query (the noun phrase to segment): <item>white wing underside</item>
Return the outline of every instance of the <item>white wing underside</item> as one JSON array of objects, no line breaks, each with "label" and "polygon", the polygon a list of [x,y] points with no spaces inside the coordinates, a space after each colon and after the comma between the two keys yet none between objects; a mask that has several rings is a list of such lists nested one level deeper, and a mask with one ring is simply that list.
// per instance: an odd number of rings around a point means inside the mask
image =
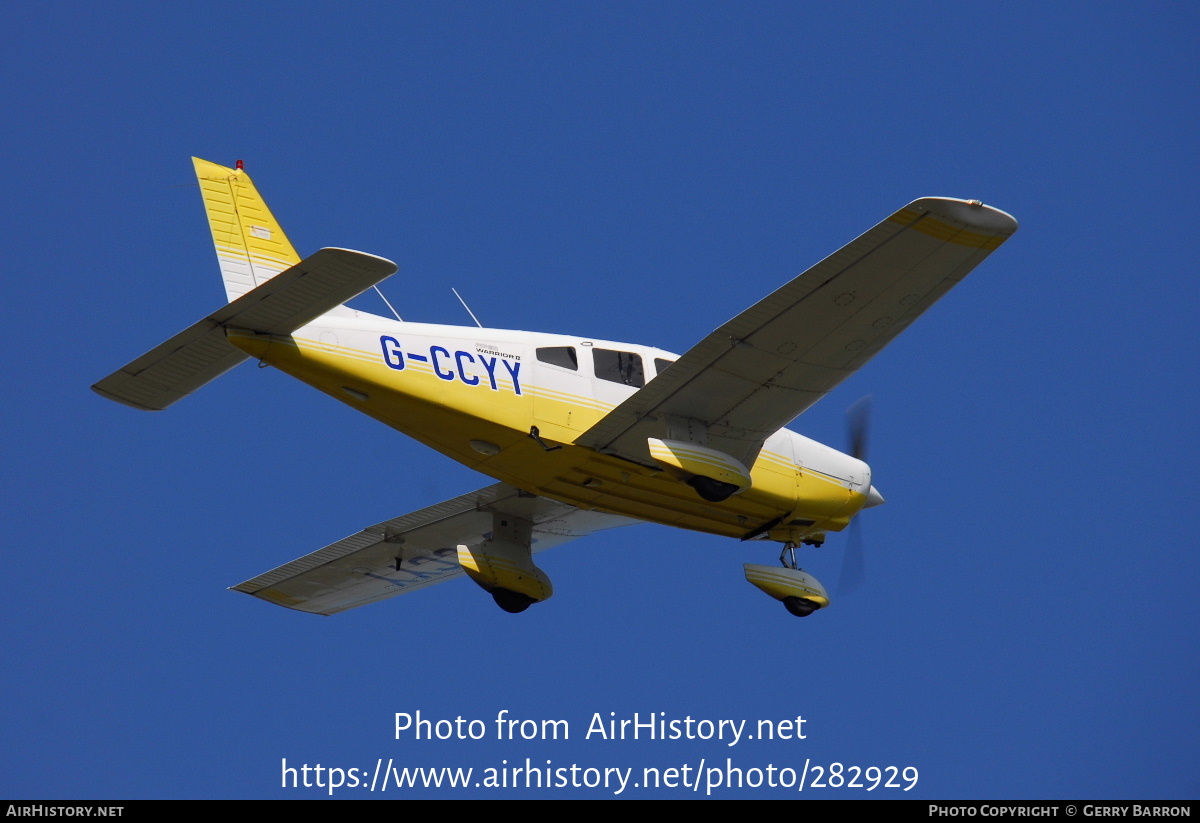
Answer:
[{"label": "white wing underside", "polygon": [[646,439],[668,437],[672,418],[706,428],[707,445],[752,466],[765,440],[862,366],[1017,230],[1017,222],[1004,212],[973,202],[943,198],[923,198],[910,204],[708,335],[668,368],[582,435],[575,443],[652,465]]},{"label": "white wing underside", "polygon": [[231,588],[283,606],[315,614],[329,615],[429,586],[464,574],[456,558],[459,543],[475,548],[491,536],[494,511],[533,522],[533,549],[535,553],[602,530],[641,522],[627,517],[590,511],[521,492],[507,484],[499,483],[379,524]]}]

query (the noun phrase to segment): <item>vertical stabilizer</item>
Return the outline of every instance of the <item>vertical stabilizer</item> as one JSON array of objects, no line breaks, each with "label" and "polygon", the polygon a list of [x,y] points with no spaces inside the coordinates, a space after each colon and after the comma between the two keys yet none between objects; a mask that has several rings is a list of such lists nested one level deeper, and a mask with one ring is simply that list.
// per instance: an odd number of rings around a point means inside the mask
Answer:
[{"label": "vertical stabilizer", "polygon": [[241,168],[233,169],[193,157],[196,172],[205,206],[228,299],[232,301],[299,262],[300,258],[249,177]]}]

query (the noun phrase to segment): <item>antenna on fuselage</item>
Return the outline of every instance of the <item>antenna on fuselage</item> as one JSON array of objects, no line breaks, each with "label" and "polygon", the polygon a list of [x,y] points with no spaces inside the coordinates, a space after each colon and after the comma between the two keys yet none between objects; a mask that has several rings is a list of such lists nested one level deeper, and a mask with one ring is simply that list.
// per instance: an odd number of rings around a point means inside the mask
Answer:
[{"label": "antenna on fuselage", "polygon": [[452,286],[452,291],[462,304],[479,328],[483,328],[482,324],[456,289]]},{"label": "antenna on fuselage", "polygon": [[384,295],[376,284],[373,288],[392,312],[398,321],[403,322],[401,317]]}]

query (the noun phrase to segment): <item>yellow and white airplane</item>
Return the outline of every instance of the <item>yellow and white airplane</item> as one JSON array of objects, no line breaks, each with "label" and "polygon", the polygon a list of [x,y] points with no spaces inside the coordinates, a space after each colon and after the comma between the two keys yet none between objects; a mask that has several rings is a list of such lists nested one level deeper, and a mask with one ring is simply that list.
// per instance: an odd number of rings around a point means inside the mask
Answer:
[{"label": "yellow and white airplane", "polygon": [[301,260],[241,165],[230,168],[193,158],[229,303],[92,387],[101,395],[137,409],[161,410],[248,358],[279,369],[500,482],[413,513],[385,521],[234,587],[278,605],[327,616],[465,574],[490,593],[501,608],[515,613],[552,595],[551,581],[534,563],[532,554],[600,530],[644,520],[734,538],[782,543],[781,565],[744,564],[747,579],[801,617],[829,604],[829,595],[816,579],[796,567],[794,549],[844,529],[861,510],[883,503],[867,463],[782,428],[865,363],[1018,229],[1012,216],[978,202],[936,197],[916,200],[715,330],[681,356],[647,346],[550,334],[405,322],[351,309],[342,304],[398,271],[394,262],[361,252],[327,247]]}]

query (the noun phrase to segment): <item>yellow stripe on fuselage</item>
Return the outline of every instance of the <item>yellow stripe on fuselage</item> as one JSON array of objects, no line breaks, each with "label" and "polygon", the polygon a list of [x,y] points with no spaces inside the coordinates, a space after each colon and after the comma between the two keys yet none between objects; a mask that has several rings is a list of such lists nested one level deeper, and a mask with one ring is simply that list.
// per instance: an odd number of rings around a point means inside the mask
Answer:
[{"label": "yellow stripe on fuselage", "polygon": [[539,398],[566,403],[576,408],[586,408],[599,411],[605,414],[615,408],[614,404],[606,403],[590,398],[543,387],[529,385],[524,391]]}]

